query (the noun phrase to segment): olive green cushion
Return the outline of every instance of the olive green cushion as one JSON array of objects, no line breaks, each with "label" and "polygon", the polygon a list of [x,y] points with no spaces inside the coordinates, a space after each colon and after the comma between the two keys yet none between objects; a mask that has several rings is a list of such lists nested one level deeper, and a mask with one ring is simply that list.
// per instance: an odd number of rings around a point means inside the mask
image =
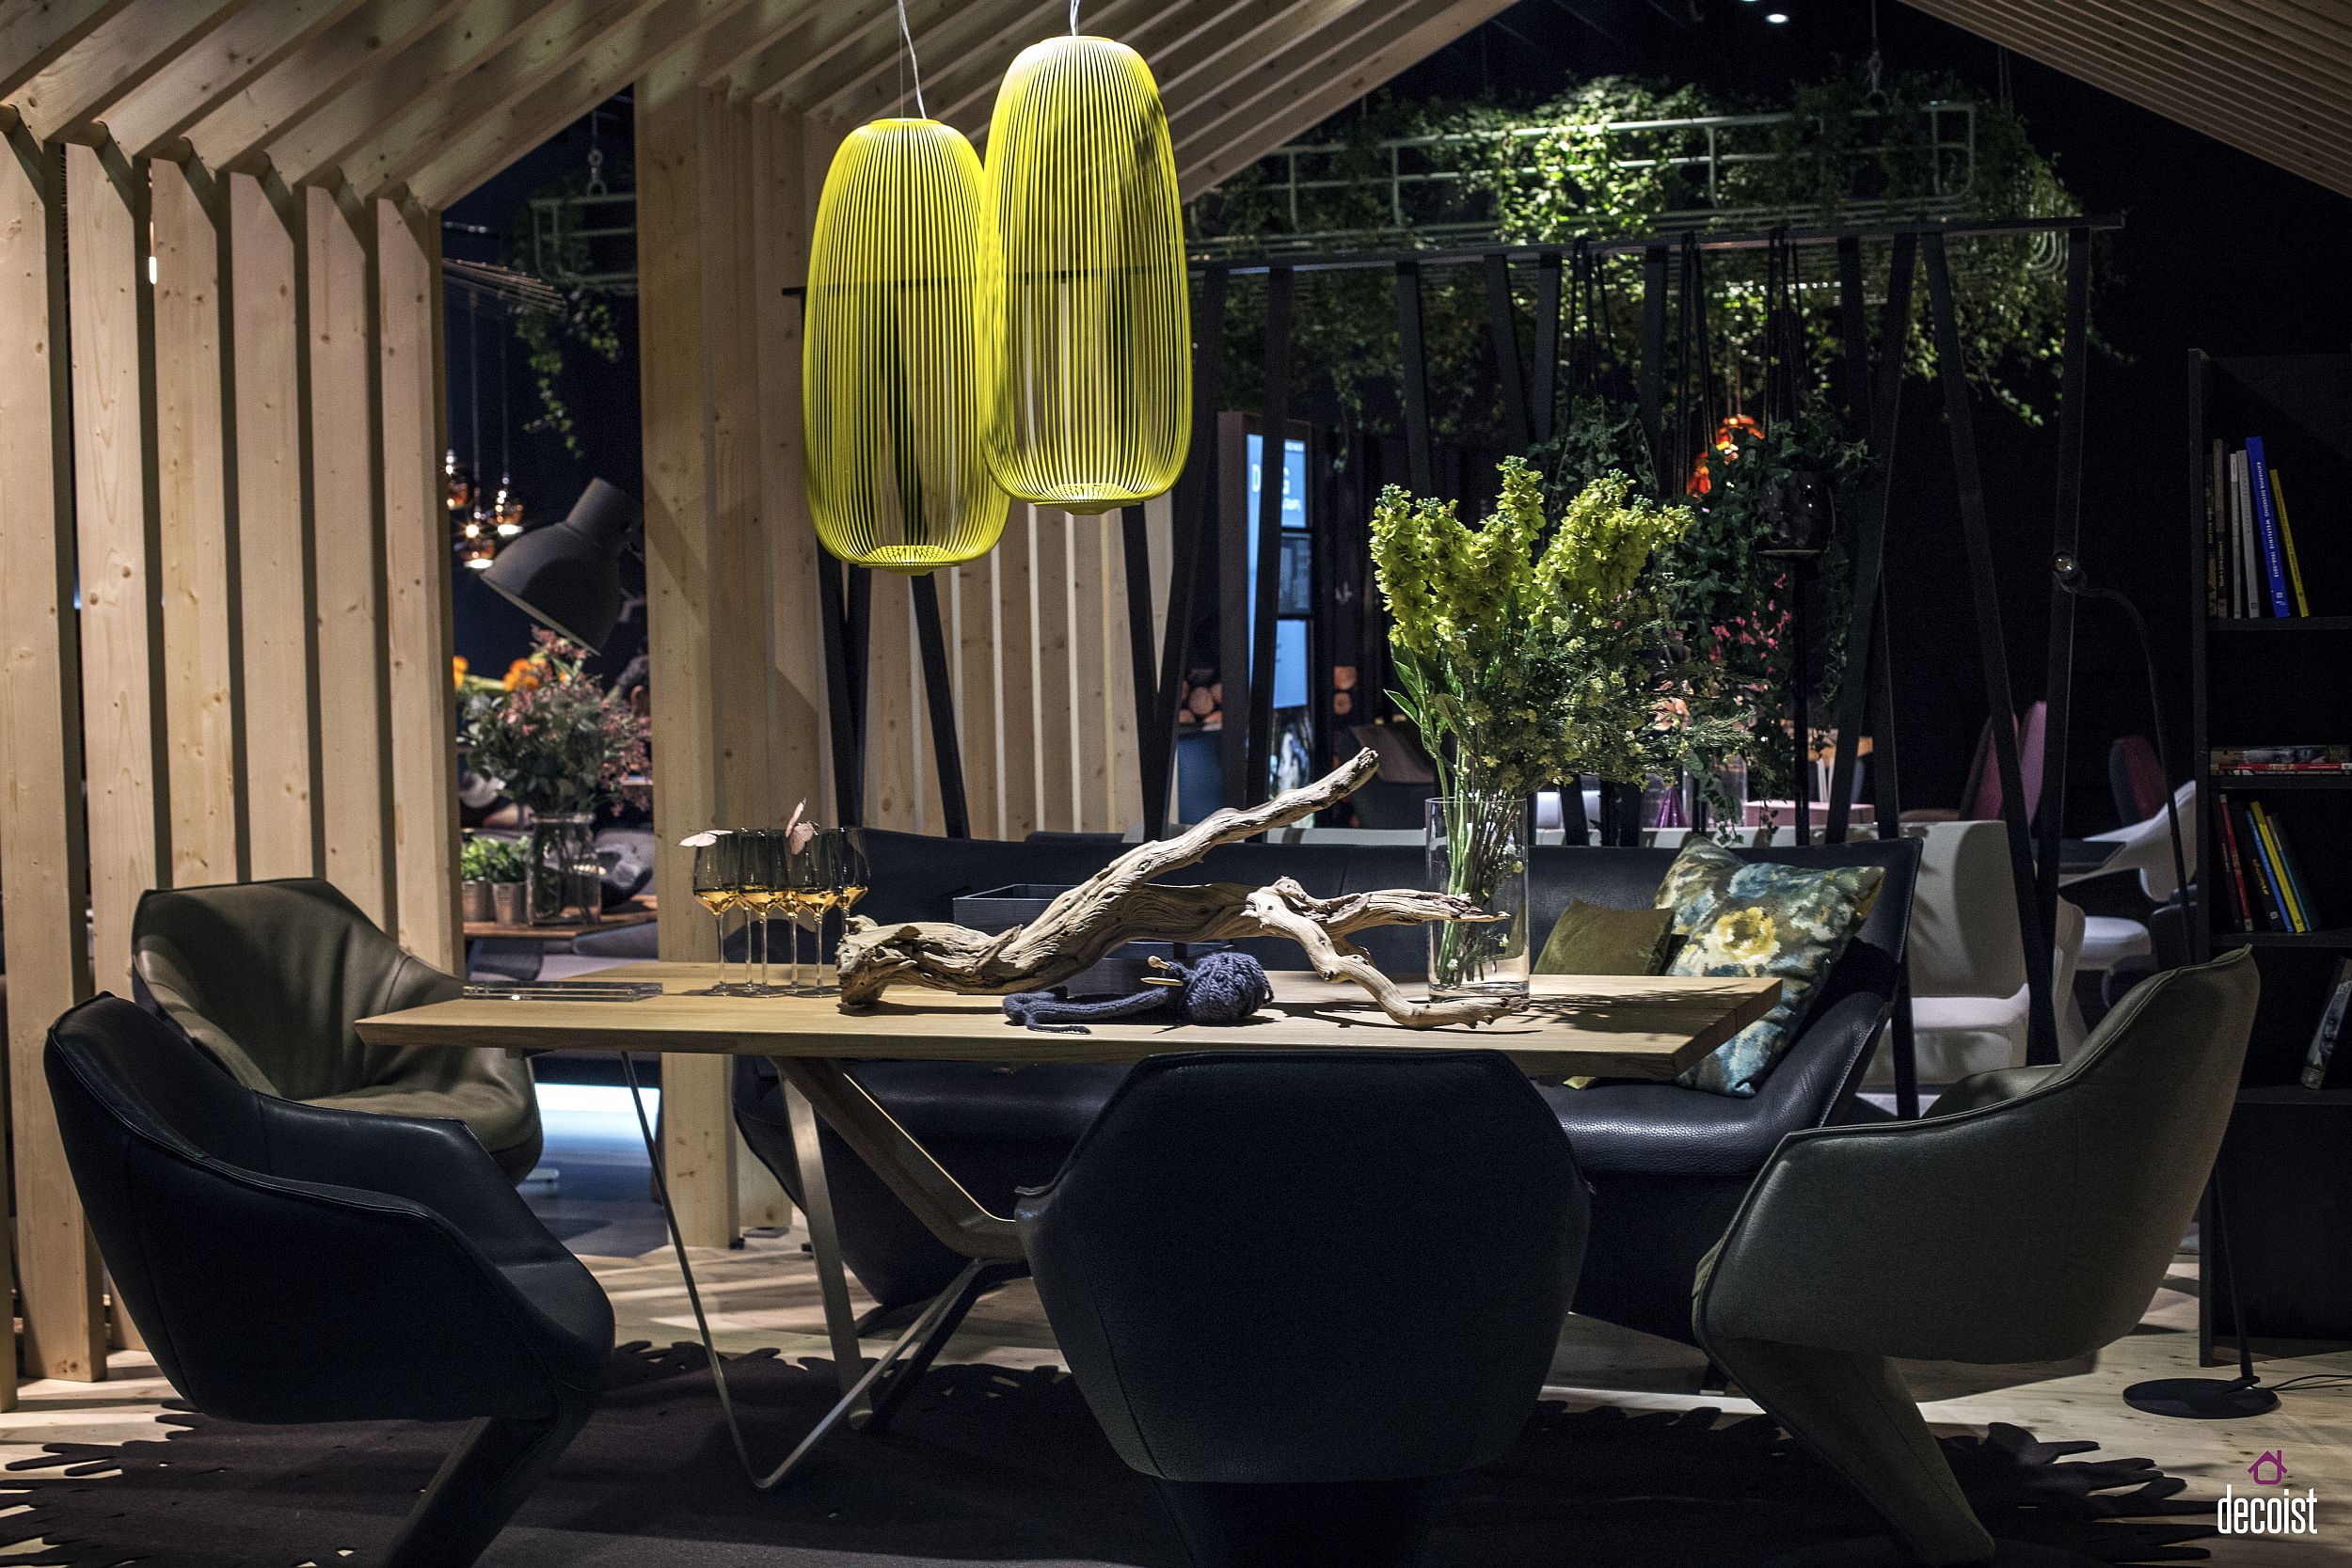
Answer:
[{"label": "olive green cushion", "polygon": [[1664,909],[1619,910],[1573,898],[1558,918],[1535,963],[1535,973],[1552,974],[1654,974],[1663,971],[1674,932],[1673,911]]},{"label": "olive green cushion", "polygon": [[459,996],[463,981],[405,952],[330,883],[310,879],[150,892],[134,915],[133,968],[149,999],[245,1085],[279,1098],[381,1114],[461,1119],[510,1177],[519,1179],[535,1164],[543,1137],[529,1063],[500,1051],[372,1045],[358,1037],[357,1019]]},{"label": "olive green cushion", "polygon": [[1686,844],[1658,890],[1656,905],[1672,912],[1675,931],[1683,941],[1664,973],[1691,976],[1772,976],[1782,980],[1781,998],[1765,1018],[1744,1029],[1677,1079],[1683,1085],[1728,1095],[1748,1096],[1787,1048],[1817,990],[1870,910],[1883,879],[1883,869],[1875,865],[1823,869],[1743,861],[1712,841],[1696,837]]}]

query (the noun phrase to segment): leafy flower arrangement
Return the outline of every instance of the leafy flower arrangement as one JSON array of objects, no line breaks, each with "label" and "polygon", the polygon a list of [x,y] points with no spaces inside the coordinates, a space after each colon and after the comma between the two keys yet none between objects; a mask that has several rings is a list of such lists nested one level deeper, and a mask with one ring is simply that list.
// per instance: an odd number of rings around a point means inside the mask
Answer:
[{"label": "leafy flower arrangement", "polygon": [[1690,509],[1652,503],[1621,472],[1600,475],[1576,490],[1552,528],[1545,508],[1543,477],[1524,460],[1509,457],[1501,466],[1501,496],[1494,514],[1475,530],[1461,523],[1454,502],[1431,502],[1391,485],[1378,499],[1372,524],[1374,559],[1391,619],[1399,707],[1419,727],[1436,764],[1441,795],[1521,797],[1584,773],[1636,784],[1654,773],[1708,772],[1746,740],[1740,726],[1692,704],[1694,667],[1678,652],[1670,617],[1675,583],[1657,558],[1693,526]]},{"label": "leafy flower arrangement", "polygon": [[625,694],[605,689],[583,672],[586,650],[543,629],[534,634],[534,650],[500,688],[481,691],[469,705],[466,730],[473,768],[521,804],[541,816],[592,812],[616,803],[624,781],[647,767],[648,722],[632,711]]}]

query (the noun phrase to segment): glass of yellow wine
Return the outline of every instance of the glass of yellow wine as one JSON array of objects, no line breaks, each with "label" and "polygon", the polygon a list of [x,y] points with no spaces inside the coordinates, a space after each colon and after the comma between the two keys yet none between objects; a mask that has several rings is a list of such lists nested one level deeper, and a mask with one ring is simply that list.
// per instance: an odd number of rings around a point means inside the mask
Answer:
[{"label": "glass of yellow wine", "polygon": [[756,980],[744,987],[743,995],[767,996],[780,993],[770,982],[768,921],[785,893],[783,834],[756,830],[739,833],[745,844],[740,869],[739,898],[758,928]]},{"label": "glass of yellow wine", "polygon": [[725,930],[727,913],[739,907],[739,869],[742,847],[738,835],[724,831],[697,835],[691,874],[693,896],[715,917],[719,939],[719,980],[710,987],[691,994],[722,995],[740,994],[742,988],[726,980]]}]

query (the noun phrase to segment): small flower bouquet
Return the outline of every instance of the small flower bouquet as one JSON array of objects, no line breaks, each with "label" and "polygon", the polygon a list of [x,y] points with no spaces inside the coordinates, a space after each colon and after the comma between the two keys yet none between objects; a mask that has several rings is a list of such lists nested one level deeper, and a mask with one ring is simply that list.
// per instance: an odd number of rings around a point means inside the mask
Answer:
[{"label": "small flower bouquet", "polygon": [[540,629],[532,655],[514,663],[501,686],[479,693],[469,703],[465,732],[473,768],[537,816],[589,814],[618,802],[623,783],[647,767],[647,721],[633,712],[625,695],[605,689],[583,672],[586,650]]}]

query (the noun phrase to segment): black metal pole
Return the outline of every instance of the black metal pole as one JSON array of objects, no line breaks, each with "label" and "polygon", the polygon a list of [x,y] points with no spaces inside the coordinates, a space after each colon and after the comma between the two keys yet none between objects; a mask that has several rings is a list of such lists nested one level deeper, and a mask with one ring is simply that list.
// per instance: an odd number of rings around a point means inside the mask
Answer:
[{"label": "black metal pole", "polygon": [[944,823],[949,838],[969,838],[970,825],[957,729],[951,677],[935,576],[927,573],[910,579]]},{"label": "black metal pole", "polygon": [[[1292,275],[1283,269],[1269,274],[1264,354],[1265,383],[1261,414],[1261,463],[1256,533],[1258,552],[1253,593],[1247,608],[1250,617],[1252,657],[1244,676],[1248,697],[1248,769],[1244,801],[1252,804],[1264,798],[1273,765],[1272,705],[1280,551],[1280,523],[1290,397]],[[1227,674],[1228,723],[1232,721],[1232,674]],[[1245,606],[1227,606],[1229,612],[1242,611]]]},{"label": "black metal pole", "polygon": [[1190,453],[1171,511],[1171,565],[1167,623],[1164,629],[1153,710],[1143,718],[1146,728],[1163,738],[1148,763],[1143,791],[1148,836],[1159,837],[1170,817],[1176,736],[1200,578],[1208,554],[1207,544],[1216,491],[1217,410],[1229,278],[1224,269],[1211,269],[1202,282],[1194,372]]},{"label": "black metal pole", "polygon": [[858,709],[850,674],[846,605],[839,562],[820,548],[817,560],[819,597],[819,614],[827,688],[827,707],[834,786],[834,814],[841,826],[862,826],[864,770]]},{"label": "black metal pole", "polygon": [[1410,485],[1416,495],[1430,496],[1434,486],[1434,467],[1427,398],[1420,272],[1418,263],[1407,259],[1395,264],[1395,286],[1399,323],[1401,360],[1400,374]]},{"label": "black metal pole", "polygon": [[1493,345],[1496,372],[1502,389],[1506,431],[1514,452],[1524,454],[1534,442],[1507,259],[1502,251],[1489,252],[1485,261],[1485,277],[1490,338]]},{"label": "black metal pole", "polygon": [[[2062,864],[2063,823],[2067,795],[2076,599],[2062,578],[2054,577],[2051,588],[2049,645],[2047,658],[2047,726],[2039,829],[2038,904],[2045,930],[2055,931]],[[2052,549],[2054,561],[2078,559],[2087,409],[2088,319],[2090,247],[2088,232],[2077,230],[2069,235],[2065,331],[2062,346],[2061,404],[2058,430],[2058,466]],[[2173,777],[2167,771],[2165,784],[2169,791]]]}]

